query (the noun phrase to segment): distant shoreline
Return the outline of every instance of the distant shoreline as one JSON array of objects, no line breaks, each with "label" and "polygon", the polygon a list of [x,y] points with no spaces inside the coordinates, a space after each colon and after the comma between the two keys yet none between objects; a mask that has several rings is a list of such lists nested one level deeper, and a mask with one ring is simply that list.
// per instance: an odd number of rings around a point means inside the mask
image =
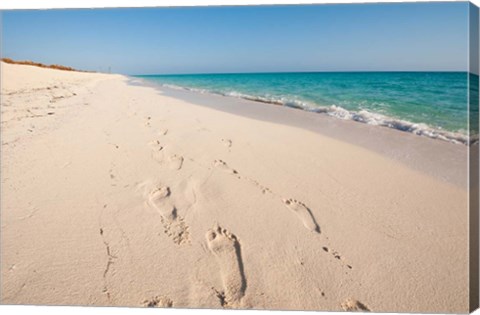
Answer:
[{"label": "distant shoreline", "polygon": [[4,62],[9,64],[26,65],[39,67],[44,68],[59,70],[68,71],[83,72],[94,73],[94,71],[81,70],[66,66],[55,64],[48,65],[41,63],[40,63],[27,60],[20,61],[22,60],[15,60],[8,58],[2,58],[0,60]]}]

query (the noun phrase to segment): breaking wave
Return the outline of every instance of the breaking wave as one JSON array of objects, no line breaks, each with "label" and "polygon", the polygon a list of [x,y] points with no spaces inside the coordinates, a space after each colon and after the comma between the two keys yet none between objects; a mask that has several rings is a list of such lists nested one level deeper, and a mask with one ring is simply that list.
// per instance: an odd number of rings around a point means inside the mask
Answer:
[{"label": "breaking wave", "polygon": [[453,132],[430,126],[424,123],[417,123],[392,117],[385,115],[364,110],[352,111],[336,105],[326,106],[321,106],[301,101],[286,98],[253,96],[233,91],[229,92],[223,92],[204,89],[184,87],[170,84],[160,84],[163,86],[171,89],[191,91],[204,94],[214,94],[223,96],[234,97],[257,102],[290,107],[323,114],[340,119],[353,121],[363,123],[370,125],[386,127],[413,134],[455,143],[468,145],[479,140],[471,139],[471,141],[465,131]]}]

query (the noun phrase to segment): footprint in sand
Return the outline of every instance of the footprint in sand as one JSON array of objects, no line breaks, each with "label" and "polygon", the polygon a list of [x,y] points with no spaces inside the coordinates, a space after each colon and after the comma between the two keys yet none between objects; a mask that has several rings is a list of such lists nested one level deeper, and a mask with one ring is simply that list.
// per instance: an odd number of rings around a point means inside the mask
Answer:
[{"label": "footprint in sand", "polygon": [[294,199],[284,199],[283,201],[287,207],[295,213],[300,219],[304,225],[307,229],[313,232],[320,233],[320,227],[319,227],[310,210],[302,203]]},{"label": "footprint in sand", "polygon": [[232,141],[229,139],[223,139],[221,140],[226,147],[230,148],[232,145]]},{"label": "footprint in sand", "polygon": [[173,307],[173,302],[170,298],[163,296],[157,296],[143,302],[143,304],[146,307],[151,307],[168,308]]},{"label": "footprint in sand", "polygon": [[329,253],[336,259],[342,262],[343,265],[350,269],[353,269],[353,267],[345,262],[344,258],[336,251],[325,246],[322,247],[322,248],[325,252]]},{"label": "footprint in sand", "polygon": [[371,311],[367,306],[360,302],[354,299],[350,298],[349,298],[342,303],[341,302],[341,306],[345,311],[354,312],[369,312]]},{"label": "footprint in sand", "polygon": [[150,116],[145,118],[145,123],[144,125],[148,127],[152,126],[151,125],[151,118]]},{"label": "footprint in sand", "polygon": [[159,188],[158,188],[151,192],[148,198],[148,205],[159,213],[161,217],[161,221],[164,227],[165,234],[173,239],[174,243],[179,245],[184,244],[189,242],[189,236],[188,227],[182,218],[178,216],[176,207],[168,201],[170,194],[170,189],[164,186]]},{"label": "footprint in sand", "polygon": [[179,170],[182,168],[184,160],[185,159],[181,156],[175,154],[169,157],[169,167],[174,170]]},{"label": "footprint in sand", "polygon": [[149,201],[149,205],[157,211],[163,217],[167,219],[172,221],[176,219],[176,212],[174,206],[168,203],[166,199],[170,196],[170,191],[169,187],[164,187],[159,188],[155,190],[150,194]]},{"label": "footprint in sand", "polygon": [[152,158],[156,161],[160,163],[162,162],[164,158],[164,154],[163,151],[164,147],[162,146],[158,140],[156,140],[149,143],[149,144],[151,148],[151,152]]},{"label": "footprint in sand", "polygon": [[214,166],[219,169],[220,169],[225,172],[233,174],[237,174],[239,173],[235,170],[229,167],[224,161],[220,160],[215,160],[214,162]]},{"label": "footprint in sand", "polygon": [[272,192],[269,188],[264,186],[257,181],[249,178],[246,178],[246,180],[250,182],[259,188],[260,188],[262,193],[264,194],[268,193],[272,193]]},{"label": "footprint in sand", "polygon": [[208,248],[215,255],[220,271],[224,291],[218,293],[222,303],[222,306],[229,307],[238,305],[238,304],[244,295],[246,287],[246,282],[243,270],[243,264],[240,251],[240,244],[234,235],[216,225],[206,233],[206,237]]}]

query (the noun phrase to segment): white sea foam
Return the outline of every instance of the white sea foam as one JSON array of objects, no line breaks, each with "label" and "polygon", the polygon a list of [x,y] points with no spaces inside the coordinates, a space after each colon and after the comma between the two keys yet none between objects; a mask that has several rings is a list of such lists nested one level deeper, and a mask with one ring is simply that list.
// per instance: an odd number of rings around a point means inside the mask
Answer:
[{"label": "white sea foam", "polygon": [[173,89],[190,91],[205,94],[215,94],[224,96],[240,98],[253,101],[291,107],[308,111],[325,114],[339,119],[350,120],[376,126],[381,126],[412,133],[416,135],[447,141],[453,143],[466,145],[478,142],[478,139],[470,138],[464,133],[460,132],[453,132],[430,126],[424,123],[416,123],[387,116],[382,114],[370,112],[366,110],[355,111],[351,111],[339,106],[334,105],[330,106],[320,106],[307,103],[302,101],[283,98],[254,96],[241,93],[235,91],[225,92],[210,91],[205,89],[189,88],[168,84],[163,84],[162,86]]},{"label": "white sea foam", "polygon": [[349,111],[341,107],[335,106],[329,106],[314,111],[324,113],[330,116],[346,120],[351,120],[364,123],[371,125],[386,127],[396,129],[401,131],[408,132],[418,135],[451,142],[454,143],[469,144],[468,136],[459,132],[452,132],[429,126],[423,123],[416,123],[405,120],[393,118],[385,115],[370,112],[366,110],[361,110],[357,112],[353,111]]}]

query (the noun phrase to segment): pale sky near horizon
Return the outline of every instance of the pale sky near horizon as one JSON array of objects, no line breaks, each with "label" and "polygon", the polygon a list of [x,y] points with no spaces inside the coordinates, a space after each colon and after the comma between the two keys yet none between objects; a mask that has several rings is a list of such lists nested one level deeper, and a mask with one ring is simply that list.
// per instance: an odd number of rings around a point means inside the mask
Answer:
[{"label": "pale sky near horizon", "polygon": [[467,71],[468,27],[468,2],[450,3],[413,3],[310,5],[222,7],[102,9],[2,11],[2,56],[20,60],[30,60],[50,64],[56,63],[87,70],[104,71],[111,67],[112,72],[132,74],[245,72],[310,71]]}]

